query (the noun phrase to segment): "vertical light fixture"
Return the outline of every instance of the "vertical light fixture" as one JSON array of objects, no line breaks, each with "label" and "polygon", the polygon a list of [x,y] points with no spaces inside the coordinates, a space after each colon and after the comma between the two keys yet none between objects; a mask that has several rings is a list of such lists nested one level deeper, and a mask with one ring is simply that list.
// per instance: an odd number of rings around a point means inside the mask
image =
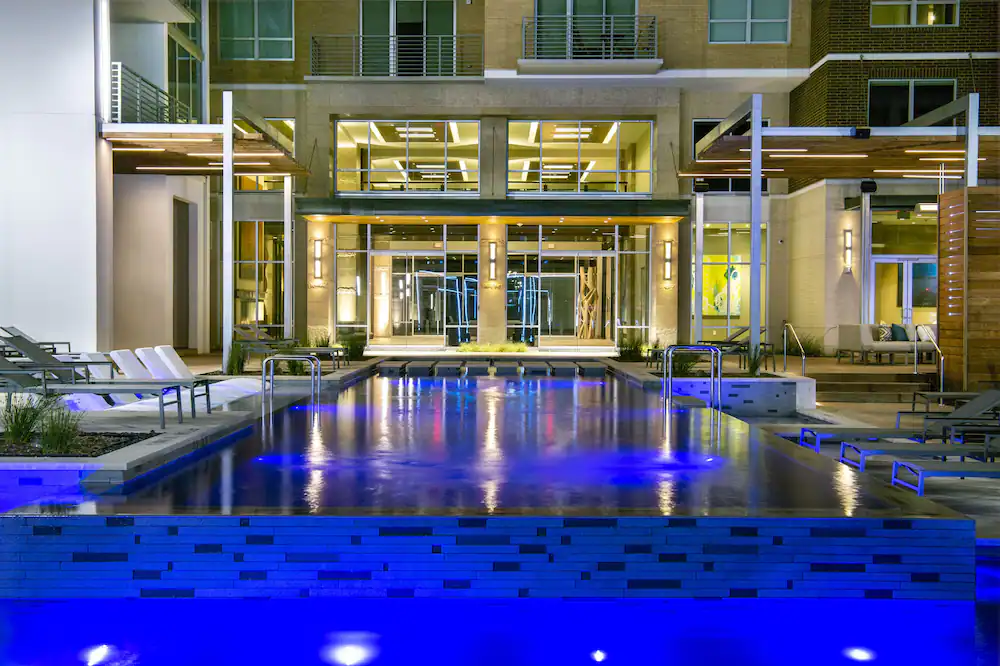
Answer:
[{"label": "vertical light fixture", "polygon": [[850,229],[844,229],[844,273],[852,273],[853,255],[853,231]]},{"label": "vertical light fixture", "polygon": [[496,248],[497,244],[494,240],[489,243],[489,280],[496,280]]},{"label": "vertical light fixture", "polygon": [[314,250],[313,255],[314,264],[313,271],[314,275],[313,276],[315,280],[322,280],[322,245],[323,241],[320,239],[314,239]]},{"label": "vertical light fixture", "polygon": [[664,273],[663,277],[664,281],[670,281],[672,274],[672,241],[668,240],[664,242]]}]

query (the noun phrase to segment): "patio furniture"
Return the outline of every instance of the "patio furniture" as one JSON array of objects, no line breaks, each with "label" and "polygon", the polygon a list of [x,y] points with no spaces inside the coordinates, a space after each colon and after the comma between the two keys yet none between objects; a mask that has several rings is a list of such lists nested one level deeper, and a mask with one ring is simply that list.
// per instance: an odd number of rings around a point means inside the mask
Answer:
[{"label": "patio furniture", "polygon": [[249,353],[255,353],[265,356],[275,353],[323,356],[329,357],[335,369],[339,369],[342,361],[348,367],[349,363],[344,347],[299,347],[297,339],[277,339],[272,337],[255,325],[246,324],[234,327],[234,332]]},{"label": "patio furniture", "polygon": [[72,353],[70,342],[49,342],[39,341],[26,334],[17,327],[7,325],[5,326],[0,326],[0,331],[5,332],[9,336],[17,336],[29,341],[50,352],[54,353],[58,351],[58,346],[65,346],[65,353]]},{"label": "patio furniture", "polygon": [[[839,461],[857,468],[861,471],[865,470],[867,458],[875,456],[886,456],[906,458],[911,457],[931,457],[945,459],[949,457],[959,457],[963,460],[967,457],[981,456],[984,460],[992,457],[990,447],[986,444],[979,446],[944,444],[932,444],[908,442],[893,442],[882,440],[878,440],[874,442],[841,442]],[[848,456],[850,452],[854,457]]]},{"label": "patio furniture", "polygon": [[18,335],[13,335],[6,337],[0,337],[0,343],[20,354],[22,361],[14,360],[24,367],[47,371],[63,383],[74,383],[81,379],[90,381],[90,368],[94,365],[106,365],[110,369],[112,365],[110,361],[103,362],[79,360],[67,355],[61,355],[57,357],[39,345]]},{"label": "patio furniture", "polygon": [[[925,479],[932,478],[947,477],[1000,478],[1000,463],[986,463],[943,461],[916,461],[898,460],[893,462],[891,481],[892,486],[901,486],[913,490],[921,497],[924,493]],[[907,481],[911,476],[915,481]]]},{"label": "patio furniture", "polygon": [[165,429],[165,405],[177,403],[178,423],[183,423],[183,415],[179,399],[172,402],[165,402],[164,389],[176,389],[179,393],[182,383],[150,381],[116,381],[100,383],[51,383],[46,380],[47,371],[40,372],[36,369],[19,366],[0,356],[0,379],[9,401],[13,393],[37,394],[44,396],[54,395],[65,396],[76,394],[88,394],[101,396],[127,392],[155,397],[158,401],[160,421],[160,429]]},{"label": "patio furniture", "polygon": [[855,363],[855,354],[859,355],[862,363],[867,364],[870,356],[874,355],[876,363],[880,363],[883,354],[888,355],[890,365],[894,362],[895,354],[903,354],[906,359],[915,351],[919,355],[936,353],[936,349],[933,342],[929,340],[914,340],[918,335],[917,327],[912,325],[904,325],[908,339],[904,341],[880,341],[876,339],[878,326],[866,324],[840,324],[838,328],[838,346],[835,353],[838,364],[845,353],[850,355],[851,363]]},{"label": "patio furniture", "polygon": [[[212,381],[196,377],[190,373],[183,373],[190,376],[179,377],[167,365],[152,347],[136,348],[136,355],[147,369],[154,379],[161,380],[183,379],[191,382],[190,398],[192,418],[196,418],[195,405],[196,397],[205,397],[207,415],[211,413],[212,409],[209,385]],[[200,395],[195,392],[200,385],[204,390]]]},{"label": "patio furniture", "polygon": [[919,391],[914,392],[911,407],[911,413],[917,413],[916,406],[918,398],[923,400],[925,404],[925,409],[924,413],[930,413],[930,406],[932,402],[936,402],[941,403],[950,401],[956,404],[960,402],[966,402],[980,395],[981,392],[966,392],[932,391]]},{"label": "patio furniture", "polygon": [[970,419],[989,422],[989,421],[1000,422],[1000,416],[997,412],[1000,407],[1000,389],[992,389],[978,394],[961,405],[946,413],[915,410],[897,412],[896,427],[900,427],[901,418],[905,415],[910,416],[917,416],[923,418],[925,422],[929,419],[940,420],[956,419],[961,420]]}]

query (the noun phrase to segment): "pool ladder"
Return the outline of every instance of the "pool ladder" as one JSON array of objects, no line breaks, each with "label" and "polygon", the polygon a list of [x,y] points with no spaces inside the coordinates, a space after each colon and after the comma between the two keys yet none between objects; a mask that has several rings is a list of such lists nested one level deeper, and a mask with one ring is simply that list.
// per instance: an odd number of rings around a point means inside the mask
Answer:
[{"label": "pool ladder", "polygon": [[319,359],[316,355],[294,354],[276,354],[268,357],[263,361],[261,371],[261,389],[262,417],[266,415],[268,402],[273,405],[274,375],[275,364],[279,361],[300,361],[310,363],[310,401],[315,402],[321,391],[321,368]]},{"label": "pool ladder", "polygon": [[719,347],[711,345],[670,345],[663,354],[663,372],[665,407],[669,407],[673,397],[673,380],[672,359],[675,352],[692,353],[700,355],[709,354],[711,358],[709,408],[722,410],[722,352]]}]

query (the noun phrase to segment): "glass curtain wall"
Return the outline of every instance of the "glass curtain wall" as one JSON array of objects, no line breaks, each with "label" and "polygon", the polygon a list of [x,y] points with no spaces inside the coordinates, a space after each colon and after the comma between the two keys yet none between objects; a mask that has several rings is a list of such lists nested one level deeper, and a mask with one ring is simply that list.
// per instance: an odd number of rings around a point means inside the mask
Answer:
[{"label": "glass curtain wall", "polygon": [[337,193],[430,194],[448,193],[458,195],[479,193],[479,121],[389,120],[337,120],[335,129],[336,141],[335,152],[336,172],[335,185]]},{"label": "glass curtain wall", "polygon": [[445,326],[448,346],[458,346],[465,343],[478,341],[479,276],[479,263],[478,250],[479,246],[478,225],[446,225],[446,239],[445,243],[446,271],[443,297],[445,301]]},{"label": "glass curtain wall", "polygon": [[[721,341],[737,334],[745,336],[750,324],[749,306],[750,302],[750,223],[706,223],[704,230],[704,255],[703,259],[701,312],[703,320],[703,339],[707,341]],[[766,298],[767,258],[765,249],[761,269],[761,322],[766,322]],[[762,247],[767,248],[767,226],[762,230]]]},{"label": "glass curtain wall", "polygon": [[285,321],[284,302],[284,272],[283,268],[285,240],[283,222],[240,221],[235,223],[234,320],[237,325],[251,325],[259,327],[263,332],[278,338],[284,337],[282,329]]},{"label": "glass curtain wall", "polygon": [[583,194],[648,195],[652,192],[653,154],[653,123],[649,121],[559,121],[520,120],[508,122],[508,194]]},{"label": "glass curtain wall", "polygon": [[[616,345],[621,326],[645,340],[649,335],[649,257],[648,226],[619,226],[604,223],[608,225],[525,225],[508,227],[507,340],[550,349]],[[619,272],[623,264],[635,273],[627,277]]]}]

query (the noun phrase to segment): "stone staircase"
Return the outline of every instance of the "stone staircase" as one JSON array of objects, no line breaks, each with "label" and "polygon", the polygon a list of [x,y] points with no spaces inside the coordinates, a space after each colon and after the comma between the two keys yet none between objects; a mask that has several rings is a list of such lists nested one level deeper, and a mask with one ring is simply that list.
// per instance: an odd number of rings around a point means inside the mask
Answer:
[{"label": "stone staircase", "polygon": [[818,402],[897,403],[911,402],[914,391],[929,390],[936,390],[938,376],[934,373],[921,373],[916,375],[911,372],[892,372],[808,373],[809,377],[816,379],[816,398]]}]

